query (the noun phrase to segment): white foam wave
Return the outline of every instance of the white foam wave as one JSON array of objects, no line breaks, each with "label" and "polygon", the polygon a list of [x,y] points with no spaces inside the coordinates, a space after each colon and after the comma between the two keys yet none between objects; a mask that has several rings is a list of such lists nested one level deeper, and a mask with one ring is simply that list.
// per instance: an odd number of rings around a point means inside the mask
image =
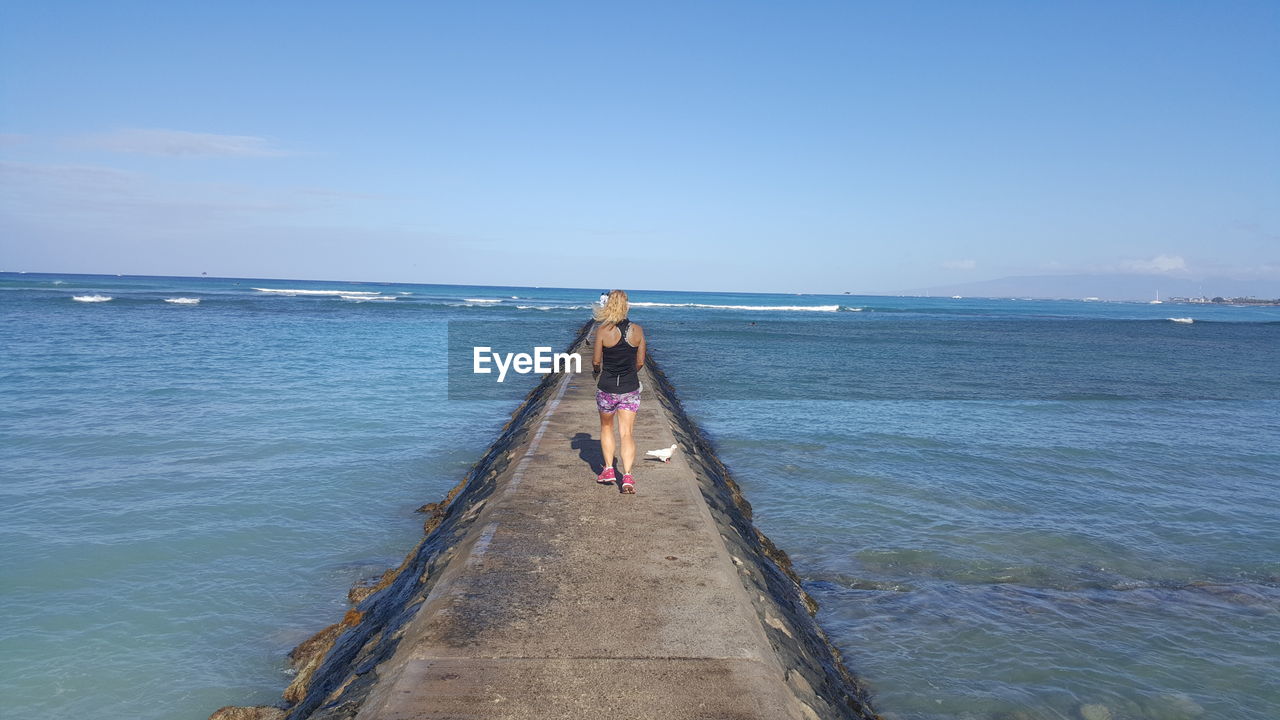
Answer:
[{"label": "white foam wave", "polygon": [[464,301],[470,303],[499,303],[502,301],[499,299],[491,299],[469,298],[465,298]]},{"label": "white foam wave", "polygon": [[369,301],[392,301],[396,300],[396,296],[383,296],[375,294],[345,294],[339,296],[344,300],[364,302]]},{"label": "white foam wave", "polygon": [[381,293],[365,291],[327,290],[287,289],[268,288],[251,288],[259,292],[289,295],[332,296],[375,296]]},{"label": "white foam wave", "polygon": [[739,305],[728,305],[693,303],[668,303],[646,302],[631,302],[630,306],[645,307],[677,307],[715,309],[725,309],[759,311],[795,311],[834,312],[839,311],[840,305],[802,306],[787,305],[769,306]]},{"label": "white foam wave", "polygon": [[1194,323],[1194,319],[1190,317],[1183,317],[1179,318],[1167,318],[1171,321],[1176,323],[1189,324]]},{"label": "white foam wave", "polygon": [[114,298],[110,296],[98,295],[79,295],[72,298],[74,301],[83,302],[88,302],[93,303],[110,301]]},{"label": "white foam wave", "polygon": [[530,310],[528,309],[545,311],[554,310],[580,310],[589,309],[593,307],[588,305],[558,306],[517,305],[515,308],[525,310]]},{"label": "white foam wave", "polygon": [[200,298],[180,297],[173,298],[165,298],[163,302],[175,304],[191,305],[200,304]]}]

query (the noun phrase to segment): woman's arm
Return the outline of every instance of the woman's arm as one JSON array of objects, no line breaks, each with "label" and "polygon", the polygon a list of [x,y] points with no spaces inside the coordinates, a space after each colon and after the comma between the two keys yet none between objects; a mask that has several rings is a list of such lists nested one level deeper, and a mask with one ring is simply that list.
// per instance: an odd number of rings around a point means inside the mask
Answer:
[{"label": "woman's arm", "polygon": [[594,377],[598,376],[601,371],[603,348],[602,339],[603,325],[599,325],[596,329],[593,341],[592,373]]},{"label": "woman's arm", "polygon": [[636,362],[636,369],[639,370],[643,368],[645,360],[647,348],[646,342],[643,330],[640,326],[632,324],[632,327],[638,332],[639,336],[637,347]]}]

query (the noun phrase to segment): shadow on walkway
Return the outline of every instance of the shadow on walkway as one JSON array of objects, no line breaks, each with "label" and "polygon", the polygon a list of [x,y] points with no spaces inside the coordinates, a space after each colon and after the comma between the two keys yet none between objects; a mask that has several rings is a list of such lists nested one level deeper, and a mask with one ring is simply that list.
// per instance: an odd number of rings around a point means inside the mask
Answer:
[{"label": "shadow on walkway", "polygon": [[604,464],[600,440],[593,438],[589,433],[581,432],[574,435],[571,440],[571,448],[578,450],[580,459],[589,465],[593,474],[598,474],[604,470]]}]

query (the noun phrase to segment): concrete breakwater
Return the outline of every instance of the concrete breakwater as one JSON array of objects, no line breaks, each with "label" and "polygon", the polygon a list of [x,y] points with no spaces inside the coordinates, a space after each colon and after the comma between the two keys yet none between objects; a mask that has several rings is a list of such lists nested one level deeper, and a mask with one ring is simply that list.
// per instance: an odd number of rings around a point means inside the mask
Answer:
[{"label": "concrete breakwater", "polygon": [[[284,694],[284,707],[222,708],[212,720],[450,718],[876,718],[866,693],[811,617],[817,606],[802,588],[785,555],[752,525],[750,507],[703,433],[685,412],[670,381],[650,358],[642,377],[646,391],[635,432],[640,450],[677,444],[680,450],[670,463],[637,461],[638,495],[630,496],[592,481],[601,461],[591,375],[550,374],[525,398],[493,444],[443,502],[426,505],[426,535],[398,567],[350,592],[353,606],[342,620],[316,634],[289,654],[298,673]],[[588,322],[568,348],[589,354]]]}]

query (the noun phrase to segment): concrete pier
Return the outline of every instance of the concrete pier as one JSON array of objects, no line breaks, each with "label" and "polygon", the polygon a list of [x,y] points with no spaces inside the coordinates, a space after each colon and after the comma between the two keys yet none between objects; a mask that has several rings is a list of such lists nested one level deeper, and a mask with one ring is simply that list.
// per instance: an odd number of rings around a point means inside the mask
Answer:
[{"label": "concrete pier", "polygon": [[[404,563],[309,651],[299,648],[300,674],[291,691],[288,718],[424,719],[679,718],[874,718],[865,696],[809,616],[810,604],[782,556],[749,522],[749,509],[702,435],[685,416],[665,376],[648,366],[642,373],[644,391],[635,429],[637,495],[593,481],[601,463],[594,383],[589,373],[550,376],[530,394],[502,435],[447,504],[436,511],[431,533]],[[679,444],[670,464],[644,458],[644,451]],[[573,348],[589,360],[590,349],[584,328]]]}]

